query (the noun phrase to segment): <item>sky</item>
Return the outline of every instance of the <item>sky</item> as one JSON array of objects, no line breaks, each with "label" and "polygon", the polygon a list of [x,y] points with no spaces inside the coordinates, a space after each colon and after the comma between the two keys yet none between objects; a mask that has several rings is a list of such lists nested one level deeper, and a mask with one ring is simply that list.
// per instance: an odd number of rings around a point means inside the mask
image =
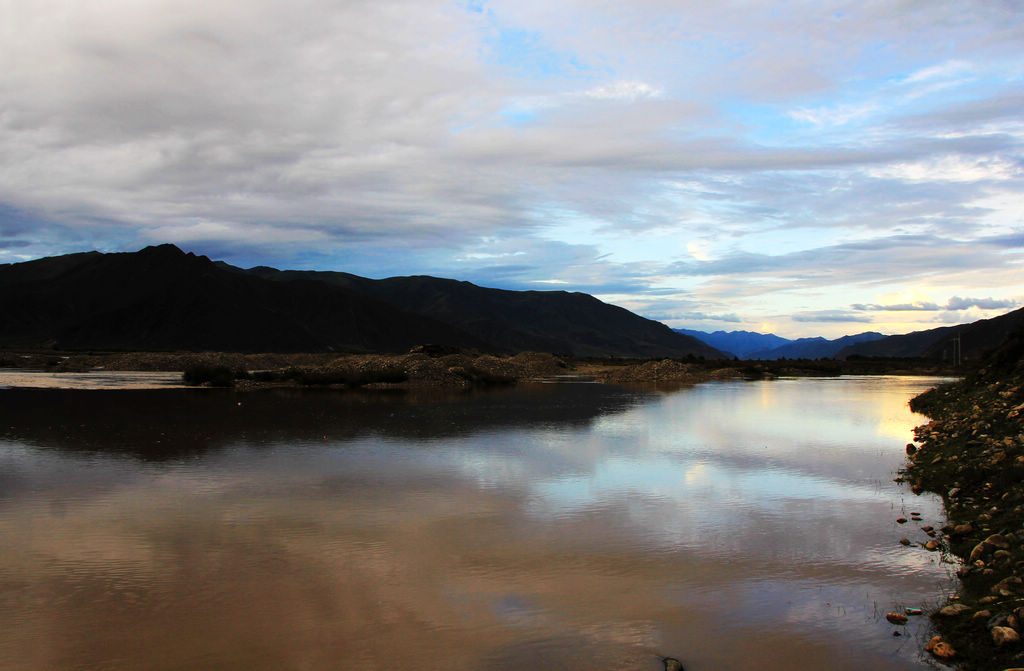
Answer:
[{"label": "sky", "polygon": [[345,271],[370,277],[428,274],[500,288],[581,291],[680,329],[770,331],[786,337],[907,332],[995,316],[1024,305],[1024,3],[1020,0],[609,1],[595,0],[0,0],[0,264],[86,250],[129,251],[164,242],[237,265]]}]

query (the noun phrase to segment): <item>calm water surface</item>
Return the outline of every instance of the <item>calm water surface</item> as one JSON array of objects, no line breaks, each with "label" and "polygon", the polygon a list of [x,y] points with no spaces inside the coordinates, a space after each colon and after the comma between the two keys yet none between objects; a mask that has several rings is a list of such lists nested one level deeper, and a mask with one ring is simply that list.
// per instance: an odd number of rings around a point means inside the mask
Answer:
[{"label": "calm water surface", "polygon": [[[930,379],[877,377],[714,383],[670,393],[635,392],[597,385],[559,384],[457,397],[195,390],[99,391],[0,388],[0,668],[12,670],[185,669],[660,669],[659,656],[678,656],[690,671],[929,668],[919,654],[927,623],[918,617],[899,629],[884,621],[885,612],[907,605],[927,607],[952,590],[951,566],[937,553],[898,545],[899,537],[926,540],[917,524],[942,525],[941,503],[891,482],[918,418],[907,410],[907,399],[936,383]],[[924,523],[895,524],[911,510],[922,512]]]}]

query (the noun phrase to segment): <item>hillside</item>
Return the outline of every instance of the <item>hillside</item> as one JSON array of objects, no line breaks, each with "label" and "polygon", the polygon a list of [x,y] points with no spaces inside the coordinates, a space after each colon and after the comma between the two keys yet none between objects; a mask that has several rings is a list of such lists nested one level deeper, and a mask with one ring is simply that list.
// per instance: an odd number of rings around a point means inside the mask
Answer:
[{"label": "hillside", "polygon": [[852,345],[839,351],[836,357],[845,358],[852,356],[877,357],[922,357],[952,361],[957,355],[958,346],[960,361],[979,360],[982,355],[1003,343],[1012,332],[1024,323],[1024,307],[997,317],[960,325],[944,327],[888,337],[874,341]]},{"label": "hillside", "polygon": [[440,320],[502,352],[541,351],[572,354],[578,356],[625,356],[643,358],[675,357],[691,355],[713,359],[724,358],[724,353],[693,338],[676,333],[662,323],[640,317],[620,307],[606,304],[587,294],[558,291],[514,291],[485,288],[466,282],[426,276],[399,277],[375,280],[344,273],[316,271],[281,271],[261,266],[244,272],[277,282],[318,281],[370,297],[403,311]]},{"label": "hillside", "polygon": [[372,280],[342,273],[293,272],[261,268],[245,270],[182,251],[170,244],[130,253],[108,254],[92,252],[0,265],[0,345],[7,347],[53,347],[65,349],[272,351],[400,352],[419,344],[435,344],[497,352],[540,350],[583,356],[653,357],[722,356],[717,350],[657,323],[585,294],[561,292],[516,292],[482,288],[468,283],[425,277]]}]

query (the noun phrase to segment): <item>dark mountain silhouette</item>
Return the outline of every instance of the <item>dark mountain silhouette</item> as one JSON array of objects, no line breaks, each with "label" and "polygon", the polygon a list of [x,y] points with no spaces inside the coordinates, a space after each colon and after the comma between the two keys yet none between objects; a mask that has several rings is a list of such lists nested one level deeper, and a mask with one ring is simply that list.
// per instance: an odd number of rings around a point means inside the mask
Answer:
[{"label": "dark mountain silhouette", "polygon": [[675,329],[679,332],[689,334],[719,349],[735,354],[741,358],[754,360],[799,359],[809,359],[832,358],[843,348],[856,343],[884,338],[882,334],[874,332],[866,332],[830,340],[820,337],[801,338],[796,340],[789,340],[773,334],[765,334],[743,331],[705,333],[700,331]]},{"label": "dark mountain silhouette", "polygon": [[920,357],[953,361],[958,357],[962,360],[977,360],[986,352],[994,349],[1004,342],[1013,331],[1024,323],[1024,307],[997,317],[960,325],[939,328],[886,337],[873,342],[856,344],[842,349],[837,355],[838,359],[852,356],[883,357]]},{"label": "dark mountain silhouette", "polygon": [[7,346],[53,346],[65,349],[394,352],[429,343],[499,352],[533,349],[578,355],[648,357],[697,355],[718,358],[722,353],[662,325],[584,294],[560,292],[519,292],[485,289],[468,283],[425,277],[372,280],[342,273],[279,271],[267,268],[245,270],[182,251],[170,244],[130,253],[108,254],[93,252],[41,259],[24,263],[0,265],[0,344]]},{"label": "dark mountain silhouette", "polygon": [[432,317],[473,336],[498,351],[511,352],[531,350],[573,354],[579,356],[675,357],[691,355],[714,359],[726,357],[723,353],[693,338],[676,333],[664,324],[643,318],[623,308],[604,303],[587,294],[558,291],[515,291],[485,288],[467,282],[424,276],[398,277],[376,280],[338,272],[314,271],[281,271],[265,267],[258,267],[242,272],[278,282],[317,281],[368,296],[408,313]]}]

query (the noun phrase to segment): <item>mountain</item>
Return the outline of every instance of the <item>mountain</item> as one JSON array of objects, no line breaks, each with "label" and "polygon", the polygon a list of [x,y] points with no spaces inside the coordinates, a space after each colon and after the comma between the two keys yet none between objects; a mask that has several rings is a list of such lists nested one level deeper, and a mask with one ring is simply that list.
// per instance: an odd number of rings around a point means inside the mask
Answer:
[{"label": "mountain", "polygon": [[846,347],[861,342],[866,342],[884,338],[883,334],[875,332],[865,332],[830,340],[821,337],[803,338],[797,339],[779,347],[766,351],[759,351],[751,354],[751,358],[776,360],[782,358],[793,359],[810,359],[835,358],[838,353]]},{"label": "mountain", "polygon": [[398,277],[376,280],[338,272],[316,271],[279,271],[265,266],[242,271],[274,282],[316,281],[367,296],[403,311],[440,320],[502,352],[541,351],[573,354],[579,356],[677,357],[691,355],[714,359],[725,358],[723,353],[693,338],[676,333],[663,324],[640,317],[620,307],[606,304],[587,294],[558,291],[515,291],[485,288],[467,282],[426,276]]},{"label": "mountain", "polygon": [[743,359],[757,360],[833,358],[840,350],[856,343],[885,338],[881,333],[869,332],[828,340],[822,337],[813,337],[791,340],[772,334],[763,334],[745,331],[717,331],[713,333],[682,329],[676,329],[677,332],[691,335],[716,348],[734,354]]},{"label": "mountain", "polygon": [[773,334],[763,334],[746,331],[716,331],[712,333],[686,329],[673,329],[677,332],[694,337],[711,346],[744,359],[753,358],[748,356],[751,352],[760,351],[767,351],[786,344],[793,341]]},{"label": "mountain", "polygon": [[689,355],[720,358],[722,353],[696,340],[673,332],[666,326],[577,292],[520,292],[486,289],[464,282],[425,277],[372,280],[348,274],[256,268],[245,270],[182,251],[173,245],[162,245],[131,253],[104,254],[88,252],[0,266],[0,344],[7,346],[53,346],[65,349],[394,352],[429,343],[499,352],[533,349],[584,356],[681,357]]},{"label": "mountain", "polygon": [[957,358],[964,360],[974,360],[1003,343],[1014,330],[1024,323],[1024,307],[997,317],[960,325],[939,328],[888,337],[868,343],[860,343],[844,348],[837,354],[837,358],[847,358],[851,356],[884,357],[922,357],[952,361]]}]

